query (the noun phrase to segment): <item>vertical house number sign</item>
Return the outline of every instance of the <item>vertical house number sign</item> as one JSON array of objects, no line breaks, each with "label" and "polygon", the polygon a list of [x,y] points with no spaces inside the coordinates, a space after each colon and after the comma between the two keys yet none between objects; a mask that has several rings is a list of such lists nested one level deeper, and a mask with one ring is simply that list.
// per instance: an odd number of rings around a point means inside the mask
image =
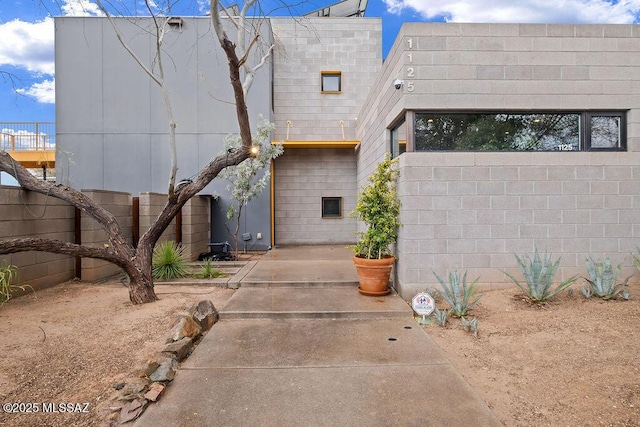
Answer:
[{"label": "vertical house number sign", "polygon": [[[412,38],[407,38],[407,45],[409,52],[407,53],[407,57],[409,65],[406,69],[405,74],[406,79],[411,79],[415,78],[415,68],[411,65],[413,62],[413,52],[410,52],[413,48],[414,43]],[[408,80],[406,87],[408,92],[413,92],[415,89],[414,82]]]}]

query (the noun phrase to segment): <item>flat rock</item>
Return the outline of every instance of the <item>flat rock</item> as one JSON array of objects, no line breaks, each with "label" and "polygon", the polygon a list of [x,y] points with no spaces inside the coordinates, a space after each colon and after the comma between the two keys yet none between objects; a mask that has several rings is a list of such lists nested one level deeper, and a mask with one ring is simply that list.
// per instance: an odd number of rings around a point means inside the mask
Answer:
[{"label": "flat rock", "polygon": [[[183,361],[189,353],[193,347],[193,342],[192,338],[188,337],[181,338],[181,340],[167,344],[161,353],[168,353],[174,355],[178,362]],[[158,366],[156,365],[155,371]]]},{"label": "flat rock", "polygon": [[150,401],[155,402],[156,402],[166,387],[165,385],[161,383],[155,382],[150,386],[149,390],[145,393],[144,398]]}]

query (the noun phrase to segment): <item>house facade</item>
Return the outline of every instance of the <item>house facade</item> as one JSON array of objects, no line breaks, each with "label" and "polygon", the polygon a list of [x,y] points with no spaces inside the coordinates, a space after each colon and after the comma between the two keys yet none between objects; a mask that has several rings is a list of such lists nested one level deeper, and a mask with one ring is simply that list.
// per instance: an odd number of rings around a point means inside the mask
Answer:
[{"label": "house facade", "polygon": [[[348,216],[368,175],[388,151],[399,159],[403,225],[397,247],[396,289],[406,298],[436,282],[433,275],[457,267],[483,283],[506,283],[505,271],[516,269],[514,254],[531,253],[535,247],[562,256],[560,275],[584,274],[584,255],[606,256],[631,268],[630,253],[640,242],[640,29],[634,25],[478,24],[405,23],[384,63],[381,54],[382,31],[380,18],[310,18],[272,18],[260,22],[263,37],[275,46],[270,62],[259,71],[249,97],[250,117],[262,115],[277,124],[272,139],[285,145],[285,154],[272,162],[272,188],[248,205],[241,232],[250,234],[249,248],[262,249],[274,244],[353,244],[358,224]],[[56,66],[58,173],[64,182],[63,156],[69,156],[68,182],[77,187],[135,192],[146,191],[164,192],[167,177],[166,116],[160,93],[118,43],[107,20],[100,18],[56,18]],[[222,148],[224,135],[237,131],[224,55],[215,46],[208,17],[187,18],[166,37],[165,46],[171,61],[168,73],[178,129],[180,179],[186,179]],[[224,240],[225,183],[214,181],[205,191],[221,196],[212,203],[212,241]],[[119,21],[140,52],[152,53],[149,37],[140,34],[145,19]]]}]

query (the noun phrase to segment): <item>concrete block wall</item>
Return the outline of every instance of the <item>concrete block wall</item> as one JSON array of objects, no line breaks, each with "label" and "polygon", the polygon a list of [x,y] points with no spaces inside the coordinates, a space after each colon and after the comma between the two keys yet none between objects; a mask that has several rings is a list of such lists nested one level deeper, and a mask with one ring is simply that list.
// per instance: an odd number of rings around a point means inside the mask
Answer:
[{"label": "concrete block wall", "polygon": [[[531,254],[535,245],[562,258],[559,278],[585,273],[583,255],[610,256],[614,262],[624,262],[626,274],[632,274],[630,251],[640,244],[639,198],[640,176],[637,166],[640,162],[640,54],[640,27],[632,25],[488,24],[409,23],[404,25],[359,115],[357,134],[361,142],[358,154],[358,184],[362,185],[375,164],[389,149],[390,129],[412,111],[563,111],[610,110],[627,111],[627,152],[580,152],[516,153],[444,152],[406,153],[400,156],[401,172],[399,191],[403,203],[402,222],[398,244],[397,286],[405,298],[436,283],[432,270],[444,275],[449,268],[468,269],[470,275],[486,283],[511,283],[501,271],[517,268],[513,254]],[[397,77],[405,82],[399,91],[392,86]]]},{"label": "concrete block wall", "polygon": [[[356,184],[356,156],[352,149],[290,149],[285,151],[284,155],[276,159],[274,172],[276,189],[275,202],[275,245],[290,244],[347,244],[355,242],[356,223],[348,215],[355,207],[357,189]],[[322,218],[322,197],[343,197],[343,218]]]},{"label": "concrete block wall", "polygon": [[[115,216],[124,234],[132,237],[132,196],[128,193],[99,190],[88,190],[82,190],[82,192],[110,212]],[[82,270],[82,280],[87,281],[94,281],[106,278],[120,272],[120,268],[115,265],[105,261],[97,259],[84,258],[81,260]],[[82,234],[82,244],[90,246],[100,247],[108,242],[106,234],[98,223],[87,215],[83,215],[81,220]],[[132,243],[132,238],[130,237],[127,242]]]},{"label": "concrete block wall", "polygon": [[[380,18],[270,18],[276,42],[274,53],[274,116],[276,127],[274,139],[298,141],[302,140],[319,141],[355,140],[357,115],[382,64],[382,28]],[[338,94],[321,94],[321,71],[341,71],[342,92]],[[344,122],[344,135],[340,122]]]},{"label": "concrete block wall", "polygon": [[186,254],[191,260],[195,260],[201,252],[208,252],[208,247],[210,232],[210,197],[196,196],[186,203],[182,210],[182,242],[186,249]]},{"label": "concrete block wall", "polygon": [[[24,191],[17,187],[0,186],[0,239],[18,238],[25,236],[55,239],[66,241],[74,241],[74,208],[59,200],[32,192]],[[19,283],[30,285],[36,290],[52,286],[75,277],[75,263],[73,257],[39,252],[23,252],[6,255],[0,255],[0,261],[5,260],[7,264],[17,266]]]},{"label": "concrete block wall", "polygon": [[403,225],[398,243],[398,286],[403,297],[410,298],[417,292],[438,286],[433,271],[442,276],[450,269],[468,270],[470,278],[481,277],[480,282],[487,284],[512,283],[503,270],[521,278],[514,255],[532,255],[535,245],[541,252],[546,250],[555,257],[562,257],[558,280],[577,274],[585,277],[585,255],[602,259],[608,255],[614,263],[624,263],[626,276],[636,274],[631,254],[640,243],[640,223],[638,213],[640,199],[640,153],[609,153],[611,157],[603,162],[600,153],[574,153],[568,157],[550,153],[513,153],[507,158],[495,159],[503,153],[405,153],[400,158],[400,172],[399,191],[403,205],[401,219]]},{"label": "concrete block wall", "polygon": [[[167,195],[165,194],[147,192],[139,194],[139,219],[140,235],[147,231],[160,213],[167,200]],[[176,222],[174,218],[162,234],[157,243],[170,240],[176,241]]]}]

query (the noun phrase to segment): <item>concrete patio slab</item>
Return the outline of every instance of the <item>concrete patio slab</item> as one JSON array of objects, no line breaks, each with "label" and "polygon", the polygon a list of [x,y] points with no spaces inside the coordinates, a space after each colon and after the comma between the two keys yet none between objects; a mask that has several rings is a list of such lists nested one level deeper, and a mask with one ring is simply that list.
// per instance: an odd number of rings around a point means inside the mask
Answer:
[{"label": "concrete patio slab", "polygon": [[410,319],[342,320],[319,319],[309,320],[262,320],[224,321],[217,324],[179,371],[164,397],[157,404],[151,405],[135,426],[389,426],[393,425],[448,426],[468,425],[481,426],[497,426],[501,425],[485,404],[455,370],[423,330]]}]

